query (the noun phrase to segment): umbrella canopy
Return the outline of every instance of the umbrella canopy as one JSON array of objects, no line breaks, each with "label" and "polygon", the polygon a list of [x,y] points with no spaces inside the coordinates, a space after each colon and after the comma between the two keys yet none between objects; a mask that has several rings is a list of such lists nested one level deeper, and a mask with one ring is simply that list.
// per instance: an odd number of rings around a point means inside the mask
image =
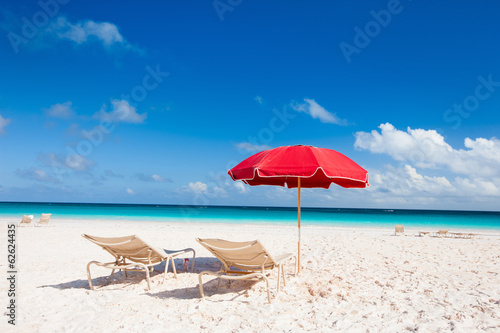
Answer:
[{"label": "umbrella canopy", "polygon": [[334,150],[301,145],[294,146],[285,146],[263,151],[249,157],[227,172],[234,181],[241,180],[245,183],[252,186],[265,185],[286,186],[290,188],[298,188],[298,222],[299,232],[298,253],[299,273],[300,271],[300,188],[329,188],[332,182],[346,188],[365,188],[368,184],[368,172],[344,155]]}]

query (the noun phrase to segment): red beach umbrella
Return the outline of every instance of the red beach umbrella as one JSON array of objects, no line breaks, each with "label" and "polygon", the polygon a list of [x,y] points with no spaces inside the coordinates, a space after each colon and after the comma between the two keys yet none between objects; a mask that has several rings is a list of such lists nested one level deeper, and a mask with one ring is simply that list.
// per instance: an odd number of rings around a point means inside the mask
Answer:
[{"label": "red beach umbrella", "polygon": [[285,146],[263,151],[249,157],[227,172],[234,181],[240,180],[251,186],[264,185],[286,186],[290,188],[298,188],[298,229],[299,233],[298,248],[298,268],[300,273],[300,188],[323,188],[327,189],[334,183],[345,188],[364,188],[368,186],[368,172],[346,156],[334,150],[301,145]]}]

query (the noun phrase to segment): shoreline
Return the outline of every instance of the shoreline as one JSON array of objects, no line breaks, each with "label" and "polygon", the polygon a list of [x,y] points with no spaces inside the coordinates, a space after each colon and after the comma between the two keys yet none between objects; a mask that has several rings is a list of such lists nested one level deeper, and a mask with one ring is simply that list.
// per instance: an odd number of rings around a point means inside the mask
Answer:
[{"label": "shoreline", "polygon": [[[237,222],[217,222],[212,220],[204,222],[194,219],[191,221],[177,221],[163,220],[165,221],[142,219],[96,219],[74,218],[61,218],[55,217],[50,220],[50,224],[55,224],[63,226],[68,224],[83,223],[116,224],[129,224],[136,223],[166,225],[194,225],[207,227],[208,226],[234,226],[264,228],[289,228],[297,231],[297,222],[278,223],[267,222],[255,222],[251,220],[245,220]],[[301,227],[302,230],[316,230],[318,229],[344,231],[372,232],[383,233],[394,233],[394,226],[381,226],[366,224],[362,224],[354,226],[348,225],[308,224],[307,221],[302,220]],[[423,227],[414,226],[410,225],[405,225],[405,233],[408,236],[412,234],[417,234],[421,231],[427,231],[433,233],[443,229],[447,229],[451,232],[476,233],[487,236],[500,237],[500,229],[474,228],[453,228],[446,226],[440,228],[427,226]],[[0,217],[0,223],[18,223],[21,219],[13,217],[8,218]],[[32,223],[37,221],[35,217]]]}]

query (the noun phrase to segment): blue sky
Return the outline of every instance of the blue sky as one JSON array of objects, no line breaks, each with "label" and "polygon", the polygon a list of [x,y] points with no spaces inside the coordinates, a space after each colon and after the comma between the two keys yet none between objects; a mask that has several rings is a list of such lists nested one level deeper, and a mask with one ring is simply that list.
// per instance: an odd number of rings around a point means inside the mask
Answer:
[{"label": "blue sky", "polygon": [[364,190],[339,188],[303,190],[303,206],[342,207],[498,210],[500,199],[500,43],[500,4],[491,0],[478,3],[466,1],[286,1],[273,2],[237,0],[203,1],[129,1],[89,2],[61,0],[43,0],[39,2],[0,2],[0,201],[97,202],[173,204],[296,206],[296,191],[273,187],[248,187],[227,177],[226,170],[257,151],[283,145],[306,144],[334,149],[348,156],[369,171],[370,187]]}]

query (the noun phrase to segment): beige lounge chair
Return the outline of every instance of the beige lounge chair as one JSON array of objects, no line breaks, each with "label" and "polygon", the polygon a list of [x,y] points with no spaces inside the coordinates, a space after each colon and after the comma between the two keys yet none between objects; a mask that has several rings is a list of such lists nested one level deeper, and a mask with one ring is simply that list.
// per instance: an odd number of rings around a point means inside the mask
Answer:
[{"label": "beige lounge chair", "polygon": [[448,231],[450,230],[440,230],[434,234],[436,235],[434,236],[441,237],[448,237]]},{"label": "beige lounge chair", "polygon": [[171,251],[151,246],[135,235],[119,237],[99,237],[83,234],[84,238],[100,246],[115,258],[115,262],[104,263],[96,261],[92,261],[87,264],[87,275],[90,289],[94,290],[91,279],[90,268],[92,264],[112,269],[110,280],[112,280],[115,270],[123,270],[127,277],[127,271],[145,271],[149,290],[151,289],[150,280],[150,270],[153,271],[155,265],[165,261],[165,266],[163,284],[165,281],[170,259],[173,267],[174,277],[177,278],[176,269],[174,263],[174,257],[180,256],[189,252],[193,253],[191,272],[194,268],[195,254],[194,249],[188,248],[177,251]]},{"label": "beige lounge chair", "polygon": [[32,223],[33,215],[23,215],[22,219],[18,224],[19,228],[21,226],[32,226],[31,221]]},{"label": "beige lounge chair", "polygon": [[51,215],[52,214],[42,214],[42,215],[39,221],[35,226],[48,226]]},{"label": "beige lounge chair", "polygon": [[[204,298],[202,276],[206,274],[219,277],[219,281],[217,291],[219,290],[221,279],[237,280],[242,279],[252,279],[257,278],[266,281],[268,302],[271,302],[268,279],[265,274],[266,270],[278,269],[278,275],[277,290],[280,291],[280,282],[282,276],[284,286],[286,283],[284,273],[283,264],[286,260],[294,258],[294,273],[296,276],[297,268],[297,260],[296,256],[290,253],[283,254],[275,257],[270,254],[258,240],[242,242],[235,242],[218,239],[202,239],[196,238],[197,241],[211,252],[222,264],[221,268],[218,272],[206,271],[202,271],[199,275],[199,285],[201,298]],[[231,269],[232,267],[238,270]]]},{"label": "beige lounge chair", "polygon": [[398,233],[404,234],[405,233],[404,229],[404,225],[395,225],[395,235],[398,235]]}]

